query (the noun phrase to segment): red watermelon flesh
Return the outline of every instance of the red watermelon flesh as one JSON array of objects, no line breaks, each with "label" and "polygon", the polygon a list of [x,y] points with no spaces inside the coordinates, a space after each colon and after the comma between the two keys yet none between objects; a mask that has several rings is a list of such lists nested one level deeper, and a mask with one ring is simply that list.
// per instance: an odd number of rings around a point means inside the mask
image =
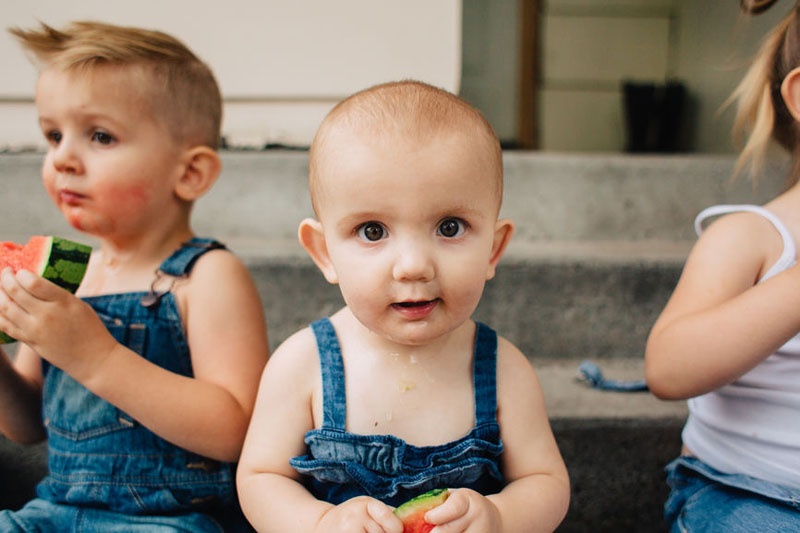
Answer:
[{"label": "red watermelon flesh", "polygon": [[2,268],[9,267],[15,272],[22,269],[26,269],[38,274],[42,264],[46,259],[45,249],[48,247],[46,243],[47,237],[41,236],[33,236],[26,245],[21,245],[17,243],[8,241],[0,242],[0,264]]},{"label": "red watermelon flesh", "polygon": [[403,533],[428,533],[434,528],[433,524],[425,522],[424,517],[425,513],[443,503],[447,498],[449,494],[448,489],[444,488],[440,488],[429,491],[411,499],[396,508],[394,512],[403,523],[404,527]]},{"label": "red watermelon flesh", "polygon": [[[10,267],[15,273],[21,269],[28,270],[55,283],[73,293],[77,290],[84,276],[91,252],[91,247],[62,238],[50,236],[32,236],[25,245],[7,241],[0,243],[0,270]],[[0,343],[12,343],[13,339],[4,333],[0,332]]]}]

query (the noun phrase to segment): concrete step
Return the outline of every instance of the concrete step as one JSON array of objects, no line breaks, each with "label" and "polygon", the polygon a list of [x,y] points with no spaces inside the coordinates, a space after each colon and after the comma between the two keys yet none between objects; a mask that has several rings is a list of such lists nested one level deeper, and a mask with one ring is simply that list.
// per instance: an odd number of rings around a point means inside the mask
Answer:
[{"label": "concrete step", "polygon": [[[603,359],[621,357],[641,358],[647,333],[672,292],[678,278],[688,245],[684,243],[655,243],[643,241],[636,243],[556,243],[517,245],[511,248],[499,267],[495,278],[488,283],[474,317],[491,325],[531,357],[555,358],[573,355]],[[257,283],[265,308],[272,346],[317,318],[330,314],[344,305],[337,287],[328,284],[298,245],[284,244],[283,248],[272,246],[269,253],[257,254],[241,252]]]},{"label": "concrete step", "polygon": [[[594,389],[576,378],[581,360],[568,358],[558,360],[534,358],[533,362],[543,389],[550,419],[560,449],[570,474],[572,494],[568,515],[559,528],[558,532],[619,531],[665,532],[663,521],[663,504],[668,492],[663,473],[663,467],[680,453],[680,434],[687,412],[685,402],[663,402],[646,392],[613,392]],[[597,362],[607,378],[622,380],[641,380],[645,374],[642,359],[610,359]]]},{"label": "concrete step", "polygon": [[[503,215],[514,219],[517,225],[516,241],[621,241],[636,240],[671,241],[694,240],[690,221],[702,208],[713,203],[763,202],[781,188],[786,169],[780,167],[770,168],[755,192],[747,179],[730,180],[734,160],[728,156],[649,156],[553,154],[508,151],[504,155],[506,181]],[[217,184],[195,207],[195,225],[198,232],[211,234],[229,241],[253,242],[294,240],[298,221],[311,214],[306,187],[307,153],[300,151],[265,151],[261,152],[222,152],[223,172]],[[3,233],[5,240],[18,240],[32,233],[74,234],[47,199],[39,180],[40,153],[0,154],[0,173],[10,194],[0,196],[0,211],[6,215]]]}]

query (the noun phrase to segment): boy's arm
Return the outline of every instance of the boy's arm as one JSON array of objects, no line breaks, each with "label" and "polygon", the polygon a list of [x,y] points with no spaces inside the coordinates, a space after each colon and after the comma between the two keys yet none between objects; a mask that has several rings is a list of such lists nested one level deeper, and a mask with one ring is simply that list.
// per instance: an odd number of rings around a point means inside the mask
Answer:
[{"label": "boy's arm", "polygon": [[8,438],[16,442],[27,444],[42,441],[46,436],[41,416],[41,400],[42,386],[41,359],[29,348],[23,344],[19,344],[13,363],[4,350],[0,349],[0,431]]},{"label": "boy's arm", "polygon": [[252,280],[244,265],[233,255],[222,251],[205,254],[196,264],[189,280],[175,287],[176,297],[185,298],[185,321],[195,377],[185,377],[163,369],[116,342],[88,304],[50,283],[27,272],[20,272],[16,277],[8,271],[3,274],[2,286],[20,306],[13,314],[14,336],[26,342],[43,357],[62,369],[97,395],[121,409],[164,439],[198,454],[222,461],[237,461],[257,391],[259,376],[268,355],[268,350],[262,306]]},{"label": "boy's arm", "polygon": [[503,472],[507,484],[501,492],[484,498],[471,491],[455,490],[441,506],[430,511],[426,516],[433,523],[443,523],[445,516],[461,525],[471,524],[465,531],[479,531],[488,530],[499,533],[532,532],[553,532],[567,513],[570,496],[569,478],[550,426],[540,385],[531,365],[522,353],[505,339],[498,337],[497,389],[498,393],[498,421],[504,446],[503,459]]}]

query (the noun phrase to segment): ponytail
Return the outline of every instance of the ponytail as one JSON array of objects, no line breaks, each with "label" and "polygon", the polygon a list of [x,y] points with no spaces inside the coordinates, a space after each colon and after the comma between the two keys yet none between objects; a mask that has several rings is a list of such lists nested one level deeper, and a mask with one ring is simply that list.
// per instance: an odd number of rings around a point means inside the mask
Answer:
[{"label": "ponytail", "polygon": [[[734,141],[742,148],[735,166],[735,175],[748,168],[755,181],[760,172],[771,140],[775,140],[793,156],[793,171],[789,181],[796,181],[800,165],[800,133],[797,123],[788,110],[781,94],[781,85],[786,75],[800,64],[800,16],[797,4],[786,17],[767,35],[753,62],[742,80],[734,90],[727,103],[736,102],[737,108],[733,131]],[[763,13],[778,0],[741,0],[741,9],[751,14]]]}]

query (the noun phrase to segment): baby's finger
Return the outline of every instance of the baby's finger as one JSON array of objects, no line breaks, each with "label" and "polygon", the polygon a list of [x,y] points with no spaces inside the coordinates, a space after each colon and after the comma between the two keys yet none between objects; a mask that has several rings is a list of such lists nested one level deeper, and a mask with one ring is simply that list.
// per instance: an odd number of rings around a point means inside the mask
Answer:
[{"label": "baby's finger", "polygon": [[403,525],[399,518],[395,516],[391,507],[377,500],[372,500],[367,503],[367,512],[372,519],[380,526],[383,533],[403,533]]},{"label": "baby's finger", "polygon": [[455,490],[451,490],[448,498],[440,505],[432,509],[426,513],[424,518],[428,523],[435,524],[442,524],[451,522],[465,515],[469,508],[469,499],[463,491]]}]

